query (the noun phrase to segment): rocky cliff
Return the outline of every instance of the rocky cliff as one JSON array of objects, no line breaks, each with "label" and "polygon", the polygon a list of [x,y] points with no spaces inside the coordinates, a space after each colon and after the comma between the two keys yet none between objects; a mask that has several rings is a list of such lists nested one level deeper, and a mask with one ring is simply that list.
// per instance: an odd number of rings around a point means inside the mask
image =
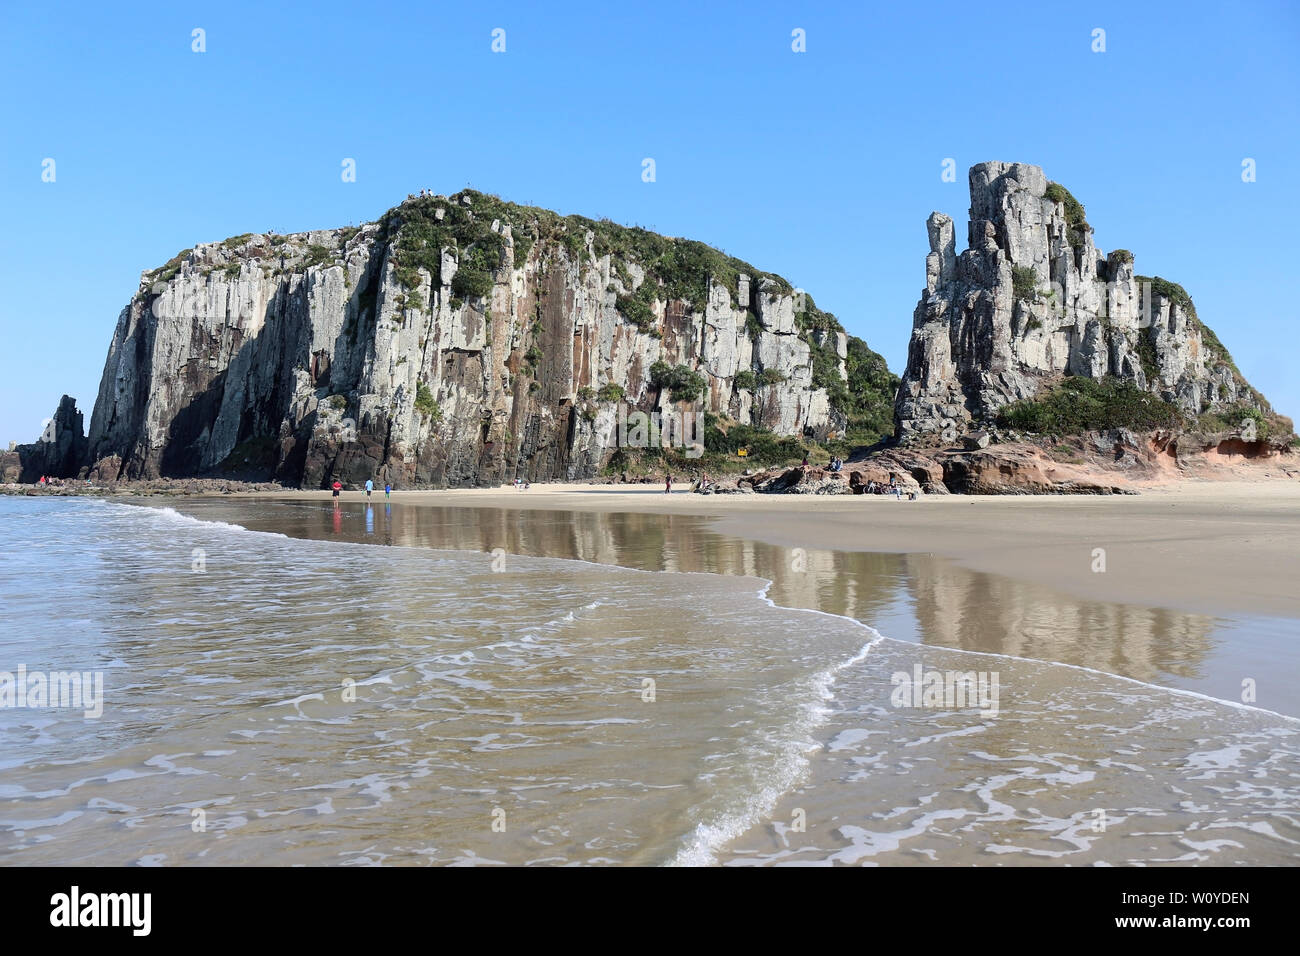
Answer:
[{"label": "rocky cliff", "polygon": [[575,479],[595,475],[615,449],[620,407],[651,411],[695,410],[784,435],[822,436],[845,427],[846,413],[831,401],[847,394],[851,343],[837,322],[784,280],[699,243],[509,203],[472,190],[448,197],[414,196],[366,226],[290,235],[249,234],[184,250],[162,267],[143,275],[139,291],[119,316],[92,417],[85,460],[91,476],[103,479],[222,474],[318,488],[333,478],[390,480],[402,485],[496,484],[520,476],[535,480]]},{"label": "rocky cliff", "polygon": [[[895,403],[896,434],[901,440],[950,443],[975,426],[991,425],[1001,409],[1038,396],[1068,375],[1128,385],[1179,412],[1178,423],[1155,416],[1153,423],[1193,427],[1205,415],[1220,425],[1250,418],[1264,424],[1272,415],[1266,401],[1243,380],[1226,349],[1198,317],[1189,295],[1176,283],[1134,275],[1133,254],[1121,249],[1104,256],[1095,246],[1083,206],[1062,186],[1048,181],[1039,166],[990,162],[971,167],[968,248],[956,256],[953,219],[935,211],[927,221],[930,250],[926,260],[926,286],[914,314],[907,364]],[[1277,419],[1277,430],[1291,431],[1289,421]]]}]

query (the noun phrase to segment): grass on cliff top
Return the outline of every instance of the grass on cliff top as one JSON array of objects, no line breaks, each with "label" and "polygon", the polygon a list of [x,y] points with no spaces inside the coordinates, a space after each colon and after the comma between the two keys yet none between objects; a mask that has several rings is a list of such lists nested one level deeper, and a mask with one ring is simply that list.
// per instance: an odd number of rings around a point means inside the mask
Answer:
[{"label": "grass on cliff top", "polygon": [[1083,246],[1087,233],[1092,231],[1092,227],[1087,223],[1085,207],[1061,183],[1049,182],[1044,196],[1051,201],[1063,204],[1068,228],[1068,237],[1071,247],[1077,251]]},{"label": "grass on cliff top", "polygon": [[184,261],[192,252],[193,248],[184,248],[163,265],[153,270],[147,274],[149,283],[168,282],[178,274]]},{"label": "grass on cliff top", "polygon": [[592,232],[591,251],[597,258],[608,254],[622,263],[634,262],[657,281],[660,298],[684,300],[696,308],[704,308],[709,279],[729,289],[735,301],[739,274],[748,274],[755,283],[769,277],[781,291],[789,292],[792,286],[779,275],[765,272],[701,242],[667,237],[644,229],[576,215],[564,216],[546,209],[507,202],[499,197],[468,189],[447,197],[421,195],[387,211],[380,220],[382,232],[393,244],[400,267],[408,269],[424,268],[440,283],[441,249],[452,249],[460,260],[457,276],[467,267],[465,252],[479,249],[479,254],[468,265],[467,287],[480,288],[503,263],[499,260],[505,239],[491,228],[493,221],[510,225],[515,248],[514,265],[519,268],[536,245],[563,248],[573,259],[585,260],[588,254],[587,233]]},{"label": "grass on cliff top", "polygon": [[1143,430],[1181,427],[1187,423],[1179,408],[1127,382],[1112,378],[1097,380],[1073,375],[1043,392],[1035,399],[1018,401],[1005,406],[998,412],[997,422],[1000,426],[1038,434],[1067,435],[1089,431],[1122,428]]}]

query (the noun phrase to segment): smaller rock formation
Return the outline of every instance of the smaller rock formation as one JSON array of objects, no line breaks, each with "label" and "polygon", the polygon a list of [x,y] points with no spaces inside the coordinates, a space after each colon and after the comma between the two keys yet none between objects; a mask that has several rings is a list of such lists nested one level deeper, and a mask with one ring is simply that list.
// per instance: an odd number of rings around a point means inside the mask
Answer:
[{"label": "smaller rock formation", "polygon": [[[36,483],[41,477],[76,478],[87,452],[83,418],[73,398],[64,394],[53,417],[47,424],[40,438],[34,443],[16,446],[19,471],[18,480],[25,483]],[[12,462],[7,461],[5,467],[7,473],[12,466]]]}]

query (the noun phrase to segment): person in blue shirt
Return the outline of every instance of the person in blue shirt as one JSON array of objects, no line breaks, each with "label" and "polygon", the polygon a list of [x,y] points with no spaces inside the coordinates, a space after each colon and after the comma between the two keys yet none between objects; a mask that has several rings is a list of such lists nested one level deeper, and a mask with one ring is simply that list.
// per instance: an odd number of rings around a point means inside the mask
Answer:
[{"label": "person in blue shirt", "polygon": [[368,500],[370,498],[374,487],[373,479],[367,479],[365,483],[365,491]]}]

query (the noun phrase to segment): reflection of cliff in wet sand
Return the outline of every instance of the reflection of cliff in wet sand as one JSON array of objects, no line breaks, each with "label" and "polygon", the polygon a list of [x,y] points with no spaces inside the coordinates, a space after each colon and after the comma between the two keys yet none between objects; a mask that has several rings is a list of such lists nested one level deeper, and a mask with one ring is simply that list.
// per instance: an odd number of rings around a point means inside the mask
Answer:
[{"label": "reflection of cliff in wet sand", "polygon": [[[757,577],[772,581],[767,595],[779,605],[822,610],[859,619],[895,638],[958,649],[1078,665],[1133,679],[1201,690],[1236,699],[1246,666],[1238,652],[1249,645],[1249,660],[1280,658],[1268,666],[1275,688],[1284,685],[1277,672],[1294,669],[1284,648],[1295,628],[1271,631],[1254,619],[1225,619],[1205,614],[1083,598],[1045,585],[967,569],[952,560],[931,555],[836,551],[762,543],[714,531],[704,518],[686,515],[396,504],[385,508],[370,527],[358,505],[344,505],[342,528],[335,529],[331,509],[311,500],[286,502],[208,502],[188,506],[196,514],[299,537],[353,539],[403,546],[564,558],[650,570],[704,572]],[[772,518],[755,524],[769,531],[781,522]],[[1275,696],[1267,709],[1291,710]]]}]

